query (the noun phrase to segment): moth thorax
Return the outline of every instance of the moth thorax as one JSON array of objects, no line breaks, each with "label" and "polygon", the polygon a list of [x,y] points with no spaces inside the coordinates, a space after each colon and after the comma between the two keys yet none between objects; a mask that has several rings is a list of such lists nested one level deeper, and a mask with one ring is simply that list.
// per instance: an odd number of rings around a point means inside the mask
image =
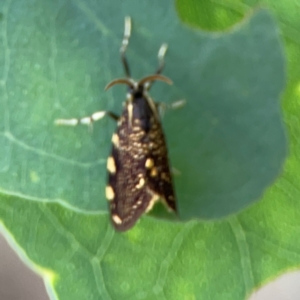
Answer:
[{"label": "moth thorax", "polygon": [[136,85],[138,86],[134,88],[130,87],[128,88],[128,92],[134,100],[135,97],[136,98],[140,98],[144,96],[145,86],[143,85]]}]

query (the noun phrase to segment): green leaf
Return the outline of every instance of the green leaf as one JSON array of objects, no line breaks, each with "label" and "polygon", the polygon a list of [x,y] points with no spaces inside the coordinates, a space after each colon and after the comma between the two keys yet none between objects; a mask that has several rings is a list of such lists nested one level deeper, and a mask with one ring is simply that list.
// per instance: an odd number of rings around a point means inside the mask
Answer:
[{"label": "green leaf", "polygon": [[85,127],[70,128],[53,126],[56,118],[84,117],[98,110],[110,110],[121,113],[121,103],[125,97],[124,87],[115,88],[104,94],[103,88],[110,80],[122,76],[123,72],[119,57],[119,49],[122,37],[124,16],[129,14],[133,20],[133,30],[128,51],[128,56],[135,78],[154,72],[157,66],[156,52],[162,42],[169,43],[165,74],[174,80],[174,87],[158,84],[153,89],[153,97],[158,101],[170,102],[183,98],[188,102],[185,107],[175,112],[169,112],[163,120],[169,146],[171,162],[180,173],[175,178],[180,219],[221,217],[240,210],[259,198],[280,172],[286,151],[286,144],[278,102],[284,83],[284,63],[276,28],[272,19],[266,11],[259,11],[227,33],[213,34],[192,30],[180,23],[171,2],[146,4],[136,0],[124,3],[120,9],[118,2],[68,1],[36,1],[33,10],[29,0],[21,3],[5,2],[2,6],[2,63],[0,67],[4,75],[2,89],[1,160],[0,187],[3,195],[20,195],[25,199],[41,201],[53,201],[82,210],[106,212],[107,206],[104,194],[106,179],[106,158],[110,150],[110,139],[115,126],[112,121],[107,119],[96,124],[91,135]]},{"label": "green leaf", "polygon": [[299,205],[297,199],[291,197],[296,193],[292,193],[287,206],[283,204],[282,198],[275,199],[270,197],[242,214],[229,218],[225,221],[208,223],[191,221],[182,226],[144,217],[139,224],[125,234],[115,233],[108,222],[106,214],[90,215],[73,212],[57,204],[30,202],[11,197],[2,197],[0,212],[4,225],[12,234],[11,241],[23,247],[20,254],[36,264],[35,268],[43,275],[49,288],[53,288],[59,299],[175,299],[243,299],[269,278],[288,268],[294,267],[300,263],[300,242],[294,237],[299,235],[299,214],[294,211]]},{"label": "green leaf", "polygon": [[[109,151],[111,134],[115,126],[110,119],[96,123],[90,136],[85,128],[61,128],[53,126],[54,119],[86,116],[97,110],[107,109],[120,112],[124,93],[123,87],[103,94],[103,88],[108,81],[123,75],[118,52],[122,36],[124,15],[133,17],[133,30],[128,55],[135,79],[154,71],[157,64],[156,52],[163,41],[169,44],[164,74],[172,78],[175,86],[154,85],[152,95],[159,101],[171,102],[184,97],[188,104],[182,109],[166,114],[163,120],[173,165],[181,173],[175,177],[181,218],[202,217],[209,218],[223,216],[237,211],[259,198],[279,173],[286,151],[285,139],[280,117],[279,98],[284,82],[284,63],[275,23],[266,10],[259,10],[225,33],[209,33],[184,27],[179,21],[170,2],[108,1],[41,1],[27,0],[17,3],[7,0],[1,4],[0,71],[3,75],[0,84],[0,116],[0,217],[5,233],[24,260],[43,275],[53,298],[62,299],[243,299],[266,280],[288,269],[299,265],[298,225],[299,219],[297,158],[293,151],[297,150],[298,114],[289,115],[289,128],[293,134],[290,157],[284,175],[266,192],[263,200],[245,211],[222,221],[208,222],[194,221],[174,223],[145,216],[132,230],[123,234],[115,233],[109,224],[103,192],[105,184],[105,161]],[[230,10],[222,9],[226,25],[235,23]],[[194,10],[195,4],[188,9],[189,2],[185,1],[187,11]],[[297,101],[287,107],[293,112]],[[83,210],[95,212],[88,215]],[[205,29],[214,28],[208,24]]]}]

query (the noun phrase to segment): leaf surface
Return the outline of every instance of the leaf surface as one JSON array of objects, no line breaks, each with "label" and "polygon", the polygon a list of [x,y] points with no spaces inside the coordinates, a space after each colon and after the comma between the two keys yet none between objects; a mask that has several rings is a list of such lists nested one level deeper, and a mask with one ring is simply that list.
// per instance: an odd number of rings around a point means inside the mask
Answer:
[{"label": "leaf surface", "polygon": [[[76,1],[37,1],[34,11],[26,1],[21,4],[6,2],[3,6],[4,16],[2,22],[2,70],[4,75],[2,89],[1,161],[0,186],[2,194],[20,195],[24,198],[39,201],[54,201],[82,210],[106,212],[107,206],[104,194],[106,179],[106,159],[110,150],[110,140],[116,124],[108,118],[95,124],[91,135],[84,126],[74,128],[53,126],[56,118],[84,117],[98,110],[111,110],[119,114],[125,97],[125,88],[121,86],[104,93],[104,86],[111,80],[124,75],[119,57],[125,14],[133,18],[132,38],[127,51],[134,78],[139,78],[155,71],[157,64],[156,54],[162,41],[170,44],[166,59],[166,74],[175,82],[173,87],[158,83],[153,88],[154,99],[168,103],[183,98],[188,102],[182,109],[167,113],[163,119],[172,164],[179,172],[175,179],[181,219],[197,217],[209,219],[223,216],[237,211],[258,199],[279,174],[286,152],[286,143],[279,108],[279,97],[284,85],[284,64],[277,31],[274,22],[266,11],[259,11],[225,34],[211,34],[186,28],[180,22],[171,3],[148,5],[132,1],[116,10],[117,1],[103,3]],[[157,7],[146,16],[139,13],[153,6]]]},{"label": "leaf surface", "polygon": [[[6,235],[24,260],[43,275],[53,299],[229,299],[243,299],[262,283],[289,268],[295,268],[300,261],[297,225],[299,221],[297,167],[297,116],[289,114],[289,129],[293,133],[290,155],[285,172],[275,184],[265,192],[279,174],[286,154],[286,140],[281,119],[279,99],[284,86],[284,59],[275,22],[266,10],[258,10],[243,19],[243,14],[237,14],[235,19],[223,8],[224,27],[244,19],[226,32],[214,33],[185,27],[177,17],[172,2],[105,1],[44,1],[26,0],[21,3],[6,0],[0,4],[0,71],[2,75],[0,90],[0,218]],[[110,110],[120,113],[125,91],[122,87],[103,93],[103,87],[112,79],[123,76],[119,53],[125,14],[133,18],[132,38],[127,52],[134,79],[154,72],[157,65],[156,53],[163,41],[168,43],[165,74],[175,82],[172,87],[156,84],[151,92],[155,100],[169,103],[184,98],[188,102],[184,108],[165,113],[163,123],[167,137],[172,164],[180,173],[174,175],[182,219],[200,218],[207,219],[218,218],[240,210],[259,199],[264,192],[264,199],[245,211],[220,221],[206,222],[198,220],[176,223],[145,216],[132,230],[123,234],[115,233],[109,224],[104,196],[106,159],[110,148],[110,140],[115,124],[107,118],[94,125],[92,135],[83,127],[56,127],[52,124],[56,118],[82,117],[99,110]],[[289,85],[284,105],[292,110],[293,105],[286,100],[292,93]],[[188,17],[188,1],[184,9],[177,3],[178,10]],[[196,25],[190,16],[190,23]]]}]

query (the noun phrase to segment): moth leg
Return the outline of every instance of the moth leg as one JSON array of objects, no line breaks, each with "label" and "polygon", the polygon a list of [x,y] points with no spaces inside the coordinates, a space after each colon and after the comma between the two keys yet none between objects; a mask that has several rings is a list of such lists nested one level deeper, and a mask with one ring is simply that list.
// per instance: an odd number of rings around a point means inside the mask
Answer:
[{"label": "moth leg", "polygon": [[175,176],[180,176],[181,174],[181,172],[177,169],[174,167],[172,167],[171,170],[171,174]]},{"label": "moth leg", "polygon": [[177,109],[182,107],[186,104],[186,100],[185,99],[181,99],[183,100],[180,100],[173,102],[169,104],[162,102],[157,102],[155,103],[157,108],[160,112],[161,115],[163,116],[166,111],[172,109]]},{"label": "moth leg", "polygon": [[87,125],[91,128],[93,123],[103,118],[103,117],[107,115],[113,119],[117,121],[118,121],[119,117],[119,116],[112,112],[108,111],[99,111],[94,113],[90,116],[85,117],[81,118],[63,119],[58,119],[53,122],[57,125],[74,126],[81,124],[86,125]]},{"label": "moth leg", "polygon": [[158,68],[156,72],[156,74],[161,74],[164,68],[165,64],[164,58],[167,50],[168,46],[165,42],[164,44],[162,44],[158,52],[158,58],[159,64]]},{"label": "moth leg", "polygon": [[[165,55],[167,50],[168,46],[165,42],[164,44],[162,44],[158,52],[158,60],[159,64],[157,69],[155,73],[156,74],[161,74],[163,70],[165,65],[164,58]],[[148,91],[151,87],[153,83],[154,82],[147,82],[145,86],[145,89]]]},{"label": "moth leg", "polygon": [[125,72],[125,73],[128,78],[132,77],[130,75],[130,70],[128,62],[125,54],[127,47],[129,43],[129,39],[131,34],[131,18],[127,16],[126,18],[125,16],[125,23],[124,34],[121,47],[120,50],[121,59]]}]

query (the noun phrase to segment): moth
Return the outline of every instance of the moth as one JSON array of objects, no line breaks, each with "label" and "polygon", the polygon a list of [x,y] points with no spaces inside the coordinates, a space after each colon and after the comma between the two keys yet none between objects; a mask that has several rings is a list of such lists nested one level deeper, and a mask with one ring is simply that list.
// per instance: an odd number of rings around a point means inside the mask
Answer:
[{"label": "moth", "polygon": [[166,143],[159,115],[159,104],[154,101],[148,93],[154,81],[162,81],[172,85],[172,80],[160,74],[164,68],[164,56],[168,47],[164,43],[159,50],[158,55],[159,64],[156,72],[137,81],[131,78],[129,65],[126,56],[126,52],[131,32],[131,18],[126,16],[124,35],[120,50],[121,60],[127,77],[113,80],[106,86],[106,90],[118,84],[124,84],[128,86],[125,104],[121,116],[109,111],[102,111],[96,112],[90,116],[79,119],[62,119],[56,120],[56,124],[63,125],[72,125],[83,124],[90,125],[94,122],[101,119],[106,115],[117,121],[117,127],[115,132],[112,136],[112,148],[111,153],[107,160],[108,181],[105,192],[109,207],[112,224],[117,231],[125,231],[133,227],[143,214],[149,212],[157,201],[161,200],[170,211],[177,212],[176,203],[176,198],[172,180],[172,175],[170,170]]}]

